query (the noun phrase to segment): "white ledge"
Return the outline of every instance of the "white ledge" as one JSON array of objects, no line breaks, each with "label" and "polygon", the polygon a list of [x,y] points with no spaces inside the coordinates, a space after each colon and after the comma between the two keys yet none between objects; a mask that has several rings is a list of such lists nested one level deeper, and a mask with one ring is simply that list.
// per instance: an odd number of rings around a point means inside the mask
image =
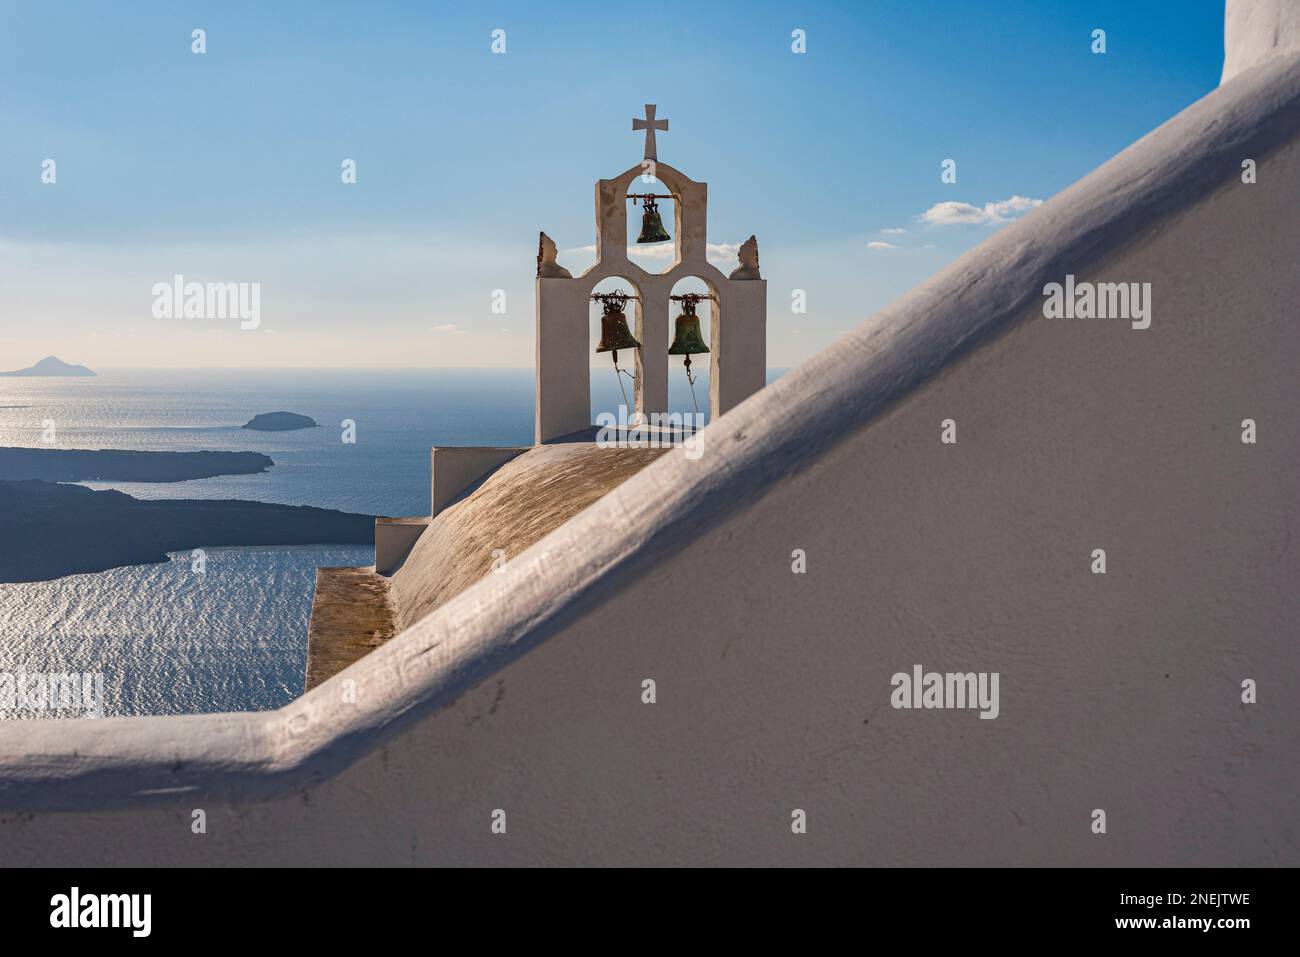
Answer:
[{"label": "white ledge", "polygon": [[[1010,225],[797,369],[708,426],[706,455],[694,461],[672,451],[512,561],[505,574],[488,576],[426,619],[286,707],[269,713],[0,722],[0,810],[92,809],[208,799],[250,801],[282,795],[325,779],[438,710],[562,629],[648,569],[850,435],[979,343],[1010,328],[1039,299],[1043,284],[1088,267],[1206,194],[1237,179],[1243,158],[1259,159],[1300,132],[1300,56],[1279,57],[1230,81],[1014,225]],[[355,680],[357,705],[342,704],[344,680]]]}]

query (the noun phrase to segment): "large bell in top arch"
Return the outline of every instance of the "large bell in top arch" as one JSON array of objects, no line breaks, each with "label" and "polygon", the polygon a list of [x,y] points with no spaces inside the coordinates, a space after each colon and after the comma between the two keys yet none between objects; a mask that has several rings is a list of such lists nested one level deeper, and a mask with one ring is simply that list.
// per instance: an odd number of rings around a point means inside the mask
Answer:
[{"label": "large bell in top arch", "polygon": [[663,242],[672,239],[665,229],[657,205],[652,198],[647,198],[643,206],[643,221],[641,233],[637,240],[639,244]]}]

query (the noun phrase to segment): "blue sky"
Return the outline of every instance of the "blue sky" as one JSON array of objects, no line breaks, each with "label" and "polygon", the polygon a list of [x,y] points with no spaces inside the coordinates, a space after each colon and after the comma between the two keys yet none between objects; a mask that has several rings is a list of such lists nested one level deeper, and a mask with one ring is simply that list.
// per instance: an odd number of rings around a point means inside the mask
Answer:
[{"label": "blue sky", "polygon": [[[1215,87],[1222,64],[1223,0],[1035,0],[748,3],[118,3],[0,2],[0,368],[26,365],[48,353],[93,366],[360,366],[531,365],[533,349],[532,283],[537,230],[546,229],[571,267],[586,267],[593,229],[592,186],[638,162],[642,142],[629,123],[651,101],[672,124],[659,138],[659,158],[710,186],[710,236],[722,266],[731,246],[756,233],[769,286],[769,360],[774,367],[797,364],[972,246],[1028,205],[988,206],[1016,197],[1044,201]],[[195,280],[261,282],[263,322],[253,331],[228,320],[154,319],[151,286],[178,273]],[[340,162],[357,161],[357,184],[340,183]],[[789,311],[794,289],[807,290],[808,314]],[[1107,53],[1090,52],[1092,29],[1107,30]],[[195,27],[207,30],[207,54],[190,52]],[[493,289],[507,290],[506,315],[491,313]],[[957,183],[940,183],[940,163],[957,161]],[[491,53],[491,31],[506,30],[506,54]],[[791,52],[793,29],[806,30],[807,53]],[[41,183],[41,163],[56,160],[57,183]]]}]

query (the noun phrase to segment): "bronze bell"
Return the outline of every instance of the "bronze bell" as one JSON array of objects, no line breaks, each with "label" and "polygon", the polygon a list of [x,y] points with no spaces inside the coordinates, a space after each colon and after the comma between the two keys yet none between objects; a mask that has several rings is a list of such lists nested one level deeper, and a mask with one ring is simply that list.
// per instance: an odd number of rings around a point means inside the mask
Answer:
[{"label": "bronze bell", "polygon": [[697,300],[688,296],[682,300],[683,312],[675,319],[675,333],[674,340],[668,351],[668,355],[685,355],[689,366],[689,355],[709,353],[709,349],[702,338],[700,319],[696,313]]},{"label": "bronze bell", "polygon": [[667,241],[671,238],[665,229],[656,203],[652,197],[646,197],[643,207],[643,225],[637,243],[641,244]]},{"label": "bronze bell", "polygon": [[601,339],[596,349],[596,353],[613,352],[613,361],[617,364],[617,351],[621,349],[632,349],[639,348],[641,344],[631,333],[623,310],[626,300],[615,299],[603,300],[603,314],[601,318]]}]

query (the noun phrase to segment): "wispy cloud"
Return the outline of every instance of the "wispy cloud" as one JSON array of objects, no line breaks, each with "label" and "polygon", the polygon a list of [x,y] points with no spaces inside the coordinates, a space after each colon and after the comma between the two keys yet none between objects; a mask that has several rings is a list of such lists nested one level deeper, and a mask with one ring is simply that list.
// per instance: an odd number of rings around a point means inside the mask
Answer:
[{"label": "wispy cloud", "polygon": [[1042,200],[1015,195],[1007,199],[988,202],[982,208],[960,201],[946,201],[935,204],[919,216],[920,220],[931,225],[959,225],[963,224],[998,225],[1011,221],[1031,209],[1042,204]]},{"label": "wispy cloud", "polygon": [[459,335],[464,334],[465,330],[461,329],[455,323],[444,323],[432,327],[431,331],[438,333]]},{"label": "wispy cloud", "polygon": [[902,235],[908,231],[904,228],[885,228],[880,230],[880,233],[886,235]]},{"label": "wispy cloud", "polygon": [[867,249],[880,250],[890,250],[898,248],[896,245],[881,241],[874,241],[866,243]]}]

